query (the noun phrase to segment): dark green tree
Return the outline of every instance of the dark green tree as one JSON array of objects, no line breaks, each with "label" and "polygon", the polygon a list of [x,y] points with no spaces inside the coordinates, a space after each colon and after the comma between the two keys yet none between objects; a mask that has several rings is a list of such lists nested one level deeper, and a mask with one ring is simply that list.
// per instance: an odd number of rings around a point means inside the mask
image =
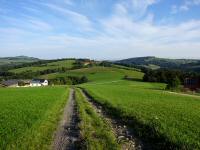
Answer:
[{"label": "dark green tree", "polygon": [[179,89],[181,84],[180,79],[176,76],[177,77],[173,78],[170,80],[168,82],[166,89],[171,90],[178,90]]}]

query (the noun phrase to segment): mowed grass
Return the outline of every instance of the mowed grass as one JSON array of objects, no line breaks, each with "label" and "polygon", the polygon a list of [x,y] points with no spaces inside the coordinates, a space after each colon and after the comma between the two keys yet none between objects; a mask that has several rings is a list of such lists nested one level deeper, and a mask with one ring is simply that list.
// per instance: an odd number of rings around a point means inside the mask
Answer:
[{"label": "mowed grass", "polygon": [[65,87],[46,87],[44,88],[0,88],[0,149],[4,150],[5,149],[9,149],[13,150],[18,149],[22,150],[33,149],[39,149],[41,150],[46,149],[50,149],[50,147],[55,129],[62,113],[63,108],[68,98],[69,90]]},{"label": "mowed grass", "polygon": [[91,67],[89,68],[85,68],[73,70],[69,70],[68,72],[64,73],[54,73],[42,76],[40,77],[42,78],[51,79],[59,77],[72,76],[86,76],[89,80],[91,82],[103,82],[115,81],[123,79],[124,76],[127,75],[136,79],[142,79],[143,75],[143,73],[138,71],[129,70],[117,68],[111,67]]},{"label": "mowed grass", "polygon": [[69,68],[69,69],[73,67],[73,65],[75,62],[75,60],[64,60],[60,61],[49,63],[36,66],[26,67],[15,69],[9,71],[15,73],[20,73],[26,71],[33,71],[31,72],[41,71],[49,69],[53,69],[65,67],[65,68]]},{"label": "mowed grass", "polygon": [[86,84],[82,85],[96,101],[102,104],[111,114],[115,115],[131,125],[139,136],[152,142],[158,147],[162,149],[200,149],[200,98],[197,98],[189,96],[184,96],[176,94],[171,94],[163,90],[165,86],[164,84],[155,83],[148,83],[129,81],[123,81],[115,83],[99,84],[94,85],[90,84]]},{"label": "mowed grass", "polygon": [[119,145],[117,144],[116,139],[114,134],[111,130],[111,128],[105,120],[104,118],[97,114],[91,105],[86,99],[83,95],[80,89],[76,89],[76,98],[78,109],[80,120],[81,120],[79,125],[81,132],[81,138],[84,141],[82,147],[83,145],[82,149],[93,150],[105,150],[103,149],[115,150],[119,149]]}]

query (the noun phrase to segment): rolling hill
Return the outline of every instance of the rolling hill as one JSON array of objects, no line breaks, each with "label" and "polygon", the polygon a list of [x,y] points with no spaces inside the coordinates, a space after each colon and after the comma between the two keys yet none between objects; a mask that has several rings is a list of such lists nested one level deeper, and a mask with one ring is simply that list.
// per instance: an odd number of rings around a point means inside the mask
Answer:
[{"label": "rolling hill", "polygon": [[75,59],[67,59],[65,60],[50,60],[50,62],[45,62],[41,64],[32,65],[27,67],[18,68],[14,69],[11,69],[10,72],[17,73],[21,73],[25,71],[33,71],[31,72],[41,71],[49,69],[54,69],[58,68],[56,69],[63,67],[71,68],[75,62]]},{"label": "rolling hill", "polygon": [[[144,74],[141,70],[123,66],[111,64],[107,66],[95,61],[72,59],[63,59],[61,60],[50,60],[47,62],[28,64],[28,66],[10,69],[8,73],[21,75],[27,73],[35,76],[28,78],[40,78],[47,79],[52,83],[50,87],[34,88],[0,88],[0,96],[4,99],[0,99],[0,117],[4,123],[2,127],[2,132],[4,136],[0,142],[1,147],[16,149],[19,147],[23,149],[31,145],[33,149],[38,149],[38,146],[43,149],[49,149],[55,128],[64,107],[65,101],[70,94],[69,86],[75,89],[75,95],[72,99],[77,102],[77,108],[70,106],[77,110],[81,122],[75,124],[80,127],[80,131],[88,145],[98,147],[94,144],[104,145],[108,146],[107,141],[121,145],[114,140],[119,138],[111,133],[115,133],[109,125],[106,120],[99,112],[106,112],[122,122],[123,128],[130,127],[138,137],[146,141],[157,149],[163,149],[163,147],[167,147],[175,149],[199,149],[200,145],[199,140],[199,114],[200,98],[171,92],[164,90],[167,84],[159,83],[141,82]],[[158,67],[180,67],[184,65],[186,67],[198,65],[199,60],[174,60],[162,59],[154,57],[137,58],[138,65]],[[71,86],[72,82],[59,82],[53,83],[52,81],[55,79],[72,79],[68,76],[75,77],[80,77],[85,76],[89,81],[76,84]],[[98,104],[102,109],[97,112],[96,107],[93,107],[91,100]],[[86,98],[82,89],[88,93],[90,99]],[[129,80],[124,80],[125,75],[131,78]],[[121,124],[116,125],[115,121],[115,125],[121,129]],[[55,72],[44,71],[49,70],[55,70]],[[3,116],[8,116],[7,119]]]},{"label": "rolling hill", "polygon": [[165,68],[172,69],[182,69],[188,71],[200,71],[200,60],[190,59],[175,59],[159,58],[152,56],[148,56],[150,57],[143,57],[131,58],[117,61],[114,63],[128,65],[139,66],[148,68],[153,69]]},{"label": "rolling hill", "polygon": [[106,82],[117,81],[123,79],[125,75],[126,75],[135,79],[141,80],[144,74],[142,72],[138,71],[122,69],[114,67],[108,67],[96,66],[94,67],[84,68],[72,70],[70,70],[64,73],[53,73],[40,76],[40,78],[51,79],[62,77],[70,76],[74,76],[78,77],[85,76],[89,79],[89,82],[96,82],[94,83],[101,82]]},{"label": "rolling hill", "polygon": [[0,66],[7,66],[18,65],[26,63],[35,62],[40,60],[40,59],[32,57],[22,56],[18,56],[14,57],[4,57],[0,58]]}]

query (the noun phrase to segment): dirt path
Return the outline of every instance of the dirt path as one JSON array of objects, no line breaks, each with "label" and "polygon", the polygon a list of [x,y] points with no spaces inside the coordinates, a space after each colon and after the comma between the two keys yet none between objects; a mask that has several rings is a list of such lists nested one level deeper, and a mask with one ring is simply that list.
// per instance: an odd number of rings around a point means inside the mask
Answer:
[{"label": "dirt path", "polygon": [[121,146],[121,149],[124,150],[140,150],[144,149],[143,146],[142,142],[134,136],[133,130],[128,127],[118,120],[114,118],[113,118],[107,114],[106,113],[99,104],[95,103],[83,90],[82,92],[85,97],[90,103],[99,115],[103,117],[111,127],[116,137],[117,141]]},{"label": "dirt path", "polygon": [[53,150],[74,150],[79,149],[79,130],[77,124],[78,126],[78,117],[77,110],[75,102],[75,93],[74,89],[71,89],[70,92],[69,98],[67,102],[66,106],[64,109],[64,113],[61,121],[60,122],[59,126],[55,135],[55,138],[53,144]]}]

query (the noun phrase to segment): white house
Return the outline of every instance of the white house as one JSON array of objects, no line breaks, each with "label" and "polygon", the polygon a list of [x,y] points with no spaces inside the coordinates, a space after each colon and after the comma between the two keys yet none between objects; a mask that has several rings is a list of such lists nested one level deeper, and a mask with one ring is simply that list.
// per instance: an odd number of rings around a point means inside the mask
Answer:
[{"label": "white house", "polygon": [[48,86],[48,80],[42,79],[33,79],[30,83],[31,88],[32,87],[41,86]]}]

